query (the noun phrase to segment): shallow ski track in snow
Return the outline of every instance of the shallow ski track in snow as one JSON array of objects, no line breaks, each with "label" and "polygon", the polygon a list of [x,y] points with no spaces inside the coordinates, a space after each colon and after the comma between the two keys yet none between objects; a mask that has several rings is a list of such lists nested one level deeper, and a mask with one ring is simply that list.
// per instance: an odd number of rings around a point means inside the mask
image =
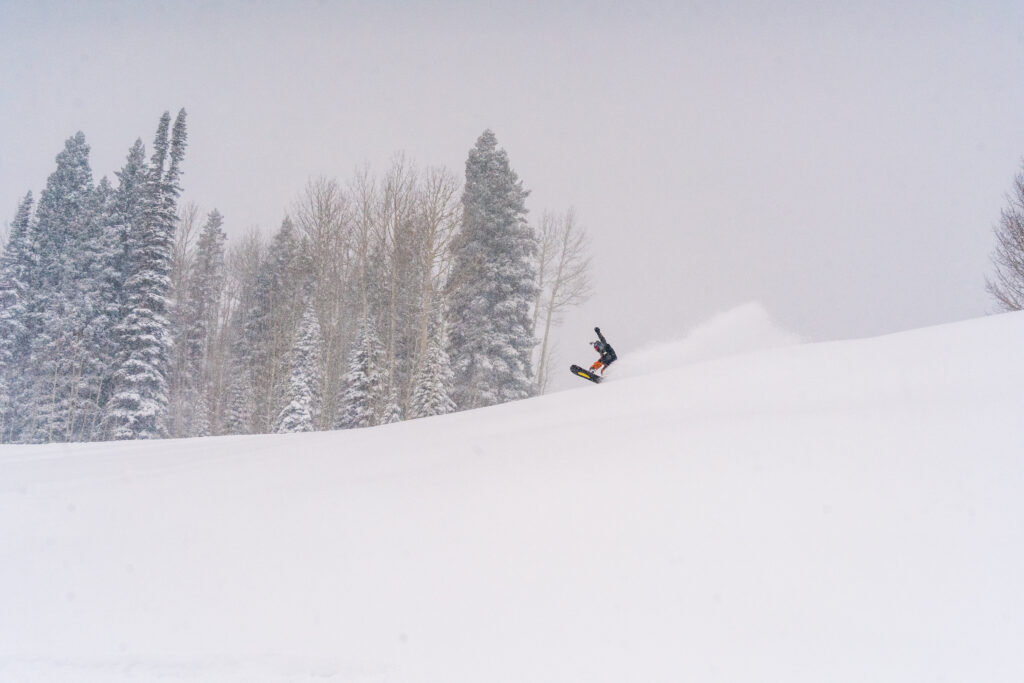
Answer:
[{"label": "shallow ski track in snow", "polygon": [[1024,681],[1024,548],[1024,432],[1023,314],[1011,314],[866,340],[776,348],[644,374],[682,356],[678,347],[620,362],[612,381],[484,410],[351,432],[0,449],[0,681],[120,681],[616,681]]}]

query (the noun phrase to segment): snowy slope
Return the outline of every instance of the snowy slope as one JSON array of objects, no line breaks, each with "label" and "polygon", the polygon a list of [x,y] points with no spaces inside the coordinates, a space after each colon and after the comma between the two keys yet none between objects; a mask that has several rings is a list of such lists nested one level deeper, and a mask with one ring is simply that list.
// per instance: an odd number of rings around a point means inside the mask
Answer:
[{"label": "snowy slope", "polygon": [[622,363],[610,381],[499,407],[355,432],[45,447],[6,447],[0,450],[0,681],[290,681],[608,681],[839,682],[1024,680],[1024,363],[1024,315],[1012,314],[867,340],[779,348],[644,374],[644,363]]}]

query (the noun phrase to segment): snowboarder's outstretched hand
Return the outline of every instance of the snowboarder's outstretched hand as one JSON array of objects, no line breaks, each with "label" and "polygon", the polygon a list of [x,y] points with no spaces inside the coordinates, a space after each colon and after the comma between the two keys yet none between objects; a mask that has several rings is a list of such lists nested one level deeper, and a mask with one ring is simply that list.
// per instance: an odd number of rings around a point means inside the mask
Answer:
[{"label": "snowboarder's outstretched hand", "polygon": [[600,335],[600,331],[599,327],[595,327],[594,329],[596,333]]}]

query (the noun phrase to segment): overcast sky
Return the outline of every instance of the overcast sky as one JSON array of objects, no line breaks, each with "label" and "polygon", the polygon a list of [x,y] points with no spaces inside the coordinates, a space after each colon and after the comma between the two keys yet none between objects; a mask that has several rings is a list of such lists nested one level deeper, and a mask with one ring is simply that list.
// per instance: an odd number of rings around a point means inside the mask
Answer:
[{"label": "overcast sky", "polygon": [[984,290],[993,226],[1024,155],[1024,3],[960,1],[596,2],[58,2],[0,0],[0,216],[9,221],[23,192],[41,190],[67,137],[82,129],[91,145],[93,174],[114,176],[135,137],[149,144],[162,111],[188,109],[190,144],[184,164],[185,199],[224,213],[229,237],[255,225],[272,232],[310,176],[327,175],[345,181],[365,162],[381,172],[398,150],[423,165],[443,164],[461,173],[468,150],[485,127],[493,129],[528,190],[531,215],[573,207],[592,237],[597,296],[569,319],[559,341],[564,356],[590,362],[591,327],[598,323],[620,351],[674,335],[720,311],[759,300],[780,323],[812,340],[871,335],[981,315],[992,309]]}]

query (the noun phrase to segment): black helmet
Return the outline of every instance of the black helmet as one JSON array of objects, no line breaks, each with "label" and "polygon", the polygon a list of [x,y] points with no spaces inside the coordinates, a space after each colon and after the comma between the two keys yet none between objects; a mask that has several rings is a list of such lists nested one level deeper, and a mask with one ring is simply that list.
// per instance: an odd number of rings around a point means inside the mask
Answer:
[{"label": "black helmet", "polygon": [[600,352],[600,342],[595,340],[592,344],[594,349],[599,352]]}]

